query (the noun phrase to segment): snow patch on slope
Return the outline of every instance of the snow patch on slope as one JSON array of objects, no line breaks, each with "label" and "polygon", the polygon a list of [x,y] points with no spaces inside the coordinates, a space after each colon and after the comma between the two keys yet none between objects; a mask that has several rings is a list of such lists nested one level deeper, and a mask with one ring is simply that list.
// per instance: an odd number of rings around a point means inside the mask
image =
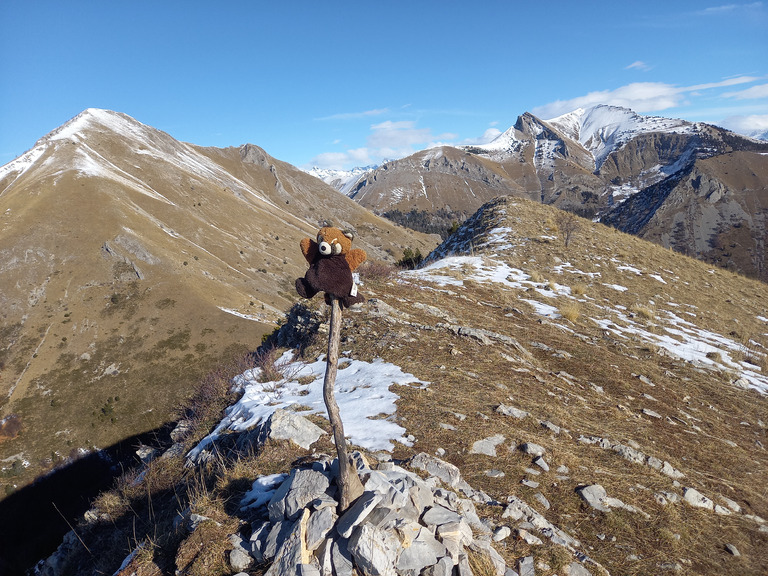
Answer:
[{"label": "snow patch on slope", "polygon": [[[395,384],[424,387],[428,384],[401,370],[398,366],[379,359],[368,362],[341,358],[334,389],[345,431],[351,443],[369,450],[393,450],[395,441],[407,445],[412,444],[405,436],[406,430],[390,419],[396,413],[396,401],[400,398],[389,389]],[[323,397],[323,385],[326,363],[324,356],[311,364],[291,364],[292,352],[288,351],[275,363],[276,367],[285,369],[286,375],[279,381],[259,382],[261,371],[258,367],[247,371],[234,379],[234,388],[243,392],[239,401],[227,409],[224,418],[214,431],[192,450],[189,457],[193,457],[227,431],[245,431],[267,420],[276,409],[300,409],[302,414],[319,414],[326,417],[326,409]]]},{"label": "snow patch on slope", "polygon": [[[423,288],[430,285],[444,288],[464,286],[467,281],[499,284],[533,297],[520,299],[531,305],[535,313],[553,320],[561,320],[561,310],[568,301],[582,301],[568,286],[549,281],[535,281],[531,275],[504,262],[506,252],[517,250],[524,239],[516,238],[512,229],[496,225],[487,234],[488,241],[475,245],[475,249],[482,248],[482,255],[458,255],[458,251],[467,248],[457,244],[447,246],[438,260],[429,259],[424,268],[400,273],[402,278]],[[600,316],[590,319],[614,337],[634,341],[643,341],[675,357],[700,367],[717,371],[737,374],[744,385],[768,395],[768,375],[752,364],[740,359],[744,346],[731,338],[702,328],[684,319],[674,310],[678,305],[672,302],[666,302],[672,310],[665,310],[661,303],[657,303],[657,317],[653,329],[635,318],[623,306],[610,304],[597,305],[601,310]],[[664,271],[666,278],[658,270],[647,271],[613,258],[616,271],[628,276],[643,277],[663,284],[680,280],[670,271]],[[558,273],[583,273],[568,262],[562,262],[554,270]],[[618,291],[627,291],[626,287],[616,284],[604,284]],[[590,273],[591,278],[600,279],[601,273]],[[565,324],[556,324],[565,330],[571,329]]]}]

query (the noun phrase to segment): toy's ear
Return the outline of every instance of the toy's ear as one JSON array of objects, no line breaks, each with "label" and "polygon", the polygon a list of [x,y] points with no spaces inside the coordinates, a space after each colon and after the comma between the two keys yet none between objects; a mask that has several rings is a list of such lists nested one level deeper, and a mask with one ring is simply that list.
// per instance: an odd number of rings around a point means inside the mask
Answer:
[{"label": "toy's ear", "polygon": [[306,237],[300,241],[300,247],[304,256],[308,263],[312,264],[315,259],[317,255],[318,250],[318,246],[316,242],[310,238]]},{"label": "toy's ear", "polygon": [[351,241],[355,240],[354,239],[354,232],[350,230],[342,230],[342,234],[346,237]]}]

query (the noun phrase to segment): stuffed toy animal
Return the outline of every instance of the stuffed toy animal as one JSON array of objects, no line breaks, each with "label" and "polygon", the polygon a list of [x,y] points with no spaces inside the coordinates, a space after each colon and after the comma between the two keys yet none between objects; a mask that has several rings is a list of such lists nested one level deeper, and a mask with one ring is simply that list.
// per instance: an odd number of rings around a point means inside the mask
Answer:
[{"label": "stuffed toy animal", "polygon": [[343,309],[364,300],[357,292],[352,273],[368,257],[363,249],[352,249],[352,234],[333,227],[324,227],[319,230],[316,240],[305,238],[300,241],[301,250],[310,267],[303,278],[298,278],[295,283],[297,293],[304,298],[311,298],[319,292],[325,292],[325,302],[330,305],[330,296],[335,296]]}]

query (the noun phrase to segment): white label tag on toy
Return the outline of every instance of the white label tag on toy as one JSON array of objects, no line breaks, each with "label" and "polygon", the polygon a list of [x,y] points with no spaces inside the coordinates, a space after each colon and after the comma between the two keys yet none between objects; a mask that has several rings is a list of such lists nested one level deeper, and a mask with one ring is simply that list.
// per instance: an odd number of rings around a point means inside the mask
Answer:
[{"label": "white label tag on toy", "polygon": [[357,295],[357,284],[353,283],[353,285],[351,289],[350,296],[354,297],[355,296]]}]

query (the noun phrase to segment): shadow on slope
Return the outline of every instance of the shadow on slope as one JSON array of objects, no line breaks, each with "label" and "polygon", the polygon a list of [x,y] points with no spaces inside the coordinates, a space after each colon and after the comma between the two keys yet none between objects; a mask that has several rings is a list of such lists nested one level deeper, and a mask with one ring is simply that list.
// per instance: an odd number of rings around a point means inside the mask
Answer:
[{"label": "shadow on slope", "polygon": [[50,473],[0,501],[0,518],[5,520],[0,523],[0,574],[7,576],[24,575],[39,561],[54,552],[62,541],[63,536],[77,523],[89,506],[90,501],[101,492],[110,488],[114,480],[130,468],[140,464],[136,451],[140,445],[170,444],[169,434],[172,426],[167,424],[160,428],[125,439],[97,453],[92,453]]}]

